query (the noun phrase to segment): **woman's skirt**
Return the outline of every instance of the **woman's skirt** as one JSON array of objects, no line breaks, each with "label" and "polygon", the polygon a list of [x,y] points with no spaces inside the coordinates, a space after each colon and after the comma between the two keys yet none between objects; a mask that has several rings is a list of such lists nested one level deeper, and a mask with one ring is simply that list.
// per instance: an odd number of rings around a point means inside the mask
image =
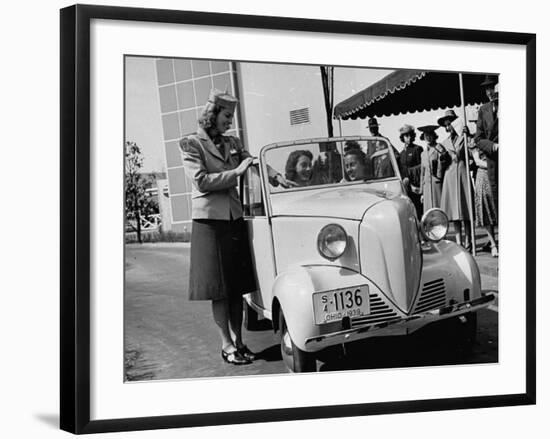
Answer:
[{"label": "woman's skirt", "polygon": [[434,178],[430,181],[428,177],[427,180],[424,184],[423,189],[423,209],[424,213],[433,208],[439,208],[441,204],[442,183]]},{"label": "woman's skirt", "polygon": [[471,211],[469,208],[470,199],[468,196],[468,189],[466,167],[463,161],[452,163],[445,173],[443,183],[441,197],[441,208],[446,214],[450,221],[465,220],[470,220],[470,211],[473,215],[473,205]]},{"label": "woman's skirt", "polygon": [[476,225],[481,226],[497,225],[497,211],[493,196],[493,194],[488,177],[488,174],[486,169],[479,168],[477,171],[475,187],[475,201]]},{"label": "woman's skirt", "polygon": [[191,242],[189,293],[189,300],[220,300],[242,295],[256,289],[256,283],[250,253],[248,235],[244,220],[240,218],[236,220],[211,220],[205,219],[193,220]]}]

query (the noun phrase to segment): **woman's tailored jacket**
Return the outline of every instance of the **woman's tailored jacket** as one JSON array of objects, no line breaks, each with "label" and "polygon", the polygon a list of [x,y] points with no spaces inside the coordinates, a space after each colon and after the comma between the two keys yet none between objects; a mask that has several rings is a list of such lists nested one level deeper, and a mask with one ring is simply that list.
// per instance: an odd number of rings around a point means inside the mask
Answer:
[{"label": "woman's tailored jacket", "polygon": [[[206,219],[225,220],[242,218],[242,209],[237,190],[238,176],[235,170],[242,161],[251,156],[249,152],[245,150],[239,138],[231,136],[222,136],[220,149],[216,146],[205,131],[199,127],[196,134],[189,135],[180,141],[180,148],[182,153],[183,163],[186,175],[192,180],[192,219]],[[270,173],[278,174],[269,168],[270,178],[275,178]]]},{"label": "woman's tailored jacket", "polygon": [[192,219],[213,219],[222,220],[237,219],[242,217],[242,209],[237,190],[238,176],[235,170],[242,160],[250,156],[238,138],[230,136],[223,136],[220,149],[219,150],[202,128],[198,128],[197,133],[183,138],[180,142],[184,168],[187,176],[192,180]]}]

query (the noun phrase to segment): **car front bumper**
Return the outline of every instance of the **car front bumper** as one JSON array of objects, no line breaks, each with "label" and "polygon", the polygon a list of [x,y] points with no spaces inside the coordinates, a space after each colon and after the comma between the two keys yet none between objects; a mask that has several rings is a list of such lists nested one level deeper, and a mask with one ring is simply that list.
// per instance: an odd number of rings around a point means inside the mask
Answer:
[{"label": "car front bumper", "polygon": [[395,318],[382,323],[368,324],[350,329],[343,330],[320,335],[305,339],[305,345],[308,351],[316,351],[329,346],[346,343],[367,338],[381,336],[405,335],[411,333],[419,329],[428,324],[479,310],[488,306],[495,301],[495,294],[489,293],[475,299],[408,316]]}]

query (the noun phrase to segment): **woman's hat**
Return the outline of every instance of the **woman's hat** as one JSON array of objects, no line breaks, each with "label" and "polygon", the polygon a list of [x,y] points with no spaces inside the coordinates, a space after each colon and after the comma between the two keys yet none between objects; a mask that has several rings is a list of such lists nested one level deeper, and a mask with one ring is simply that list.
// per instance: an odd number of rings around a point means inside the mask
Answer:
[{"label": "woman's hat", "polygon": [[447,110],[443,116],[437,120],[437,121],[440,126],[444,126],[444,124],[446,120],[450,120],[452,122],[458,118],[458,117],[454,111],[454,110],[450,109],[452,110]]},{"label": "woman's hat", "polygon": [[415,129],[413,126],[406,124],[399,129],[400,136],[401,135],[407,134],[411,133],[414,133]]},{"label": "woman's hat", "polygon": [[486,75],[484,80],[480,85],[481,87],[485,87],[490,85],[494,85],[498,83],[498,76],[496,75],[488,75],[490,74]]},{"label": "woman's hat", "polygon": [[212,89],[208,98],[208,102],[219,106],[232,112],[234,112],[238,99],[231,95],[226,92],[221,91],[216,89]]},{"label": "woman's hat", "polygon": [[437,125],[425,125],[427,126],[418,127],[418,130],[422,132],[420,136],[420,140],[424,140],[425,136],[423,136],[427,133],[435,133],[435,130],[439,128],[439,126]]}]

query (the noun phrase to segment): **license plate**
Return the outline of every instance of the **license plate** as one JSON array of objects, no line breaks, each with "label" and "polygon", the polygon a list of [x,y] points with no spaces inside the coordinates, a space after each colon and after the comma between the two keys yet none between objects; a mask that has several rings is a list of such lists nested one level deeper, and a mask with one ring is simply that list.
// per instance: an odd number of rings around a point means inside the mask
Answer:
[{"label": "license plate", "polygon": [[313,301],[315,321],[317,325],[339,321],[346,317],[350,318],[368,315],[370,313],[369,294],[369,289],[367,284],[348,288],[332,290],[313,294]]}]

